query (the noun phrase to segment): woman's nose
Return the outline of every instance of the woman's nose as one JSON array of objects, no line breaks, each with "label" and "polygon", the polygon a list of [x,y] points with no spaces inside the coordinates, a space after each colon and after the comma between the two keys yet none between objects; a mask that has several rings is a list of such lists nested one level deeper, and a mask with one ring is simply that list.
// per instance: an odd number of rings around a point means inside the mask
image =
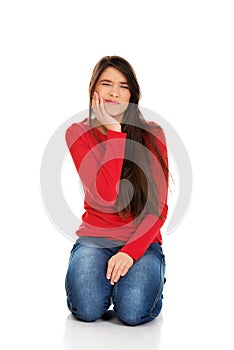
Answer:
[{"label": "woman's nose", "polygon": [[119,95],[119,93],[118,88],[113,86],[112,88],[111,86],[110,92],[109,92],[111,96],[116,97],[120,96]]}]

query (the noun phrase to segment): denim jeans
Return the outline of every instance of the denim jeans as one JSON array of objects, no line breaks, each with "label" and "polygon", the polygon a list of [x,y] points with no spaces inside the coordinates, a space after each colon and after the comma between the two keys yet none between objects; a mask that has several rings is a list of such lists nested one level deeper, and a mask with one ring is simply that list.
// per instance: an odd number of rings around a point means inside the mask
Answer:
[{"label": "denim jeans", "polygon": [[107,266],[108,260],[120,250],[124,242],[116,241],[111,241],[105,238],[99,237],[91,237],[83,236],[78,238],[72,249],[70,256],[68,270],[66,276],[65,285],[67,296],[67,304],[70,311],[77,319],[88,322],[94,321],[102,317],[106,310],[113,304],[113,308],[122,322],[128,325],[138,325],[152,320],[160,314],[162,304],[165,268],[165,258],[160,243],[152,243],[141,258],[133,264],[125,276],[121,277],[113,286],[106,277]]}]

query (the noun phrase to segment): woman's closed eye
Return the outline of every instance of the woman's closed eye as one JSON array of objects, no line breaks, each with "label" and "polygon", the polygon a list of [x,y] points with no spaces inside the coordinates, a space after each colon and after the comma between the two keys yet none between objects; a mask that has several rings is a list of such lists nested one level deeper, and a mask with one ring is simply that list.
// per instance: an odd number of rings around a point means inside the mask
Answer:
[{"label": "woman's closed eye", "polygon": [[[111,86],[111,84],[109,83],[102,83],[101,85],[107,86]],[[130,87],[126,86],[121,85],[120,87],[126,89],[130,89],[128,88]]]}]

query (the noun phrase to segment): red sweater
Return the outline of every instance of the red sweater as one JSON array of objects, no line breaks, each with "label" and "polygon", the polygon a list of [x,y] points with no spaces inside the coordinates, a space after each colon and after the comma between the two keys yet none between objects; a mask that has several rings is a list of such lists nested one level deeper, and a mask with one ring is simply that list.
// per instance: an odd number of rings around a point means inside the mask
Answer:
[{"label": "red sweater", "polygon": [[[162,243],[162,239],[160,229],[164,222],[168,212],[167,201],[167,185],[159,162],[154,150],[146,137],[144,137],[145,143],[150,152],[152,173],[157,186],[159,205],[163,219],[151,214],[146,214],[142,221],[136,225],[133,215],[126,218],[120,217],[115,204],[118,194],[118,187],[121,175],[127,135],[126,133],[108,130],[106,135],[102,134],[96,127],[92,129],[103,142],[98,142],[91,132],[86,118],[81,122],[72,124],[66,131],[66,141],[83,186],[85,194],[84,203],[85,212],[82,216],[82,223],[76,232],[77,236],[89,236],[104,237],[108,239],[122,241],[123,247],[118,251],[126,253],[136,261],[143,255],[151,243],[156,242]],[[156,143],[166,163],[168,163],[166,144],[164,132],[161,128],[152,128]]]}]

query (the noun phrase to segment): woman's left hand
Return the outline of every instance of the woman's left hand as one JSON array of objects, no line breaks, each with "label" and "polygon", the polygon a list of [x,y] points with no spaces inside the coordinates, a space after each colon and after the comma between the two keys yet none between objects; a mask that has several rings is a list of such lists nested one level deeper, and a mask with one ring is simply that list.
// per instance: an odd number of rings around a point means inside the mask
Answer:
[{"label": "woman's left hand", "polygon": [[108,266],[106,275],[107,279],[111,279],[110,283],[112,284],[110,285],[114,285],[115,282],[118,282],[119,278],[125,276],[130,268],[131,268],[134,262],[133,258],[128,255],[127,253],[119,252],[118,253],[114,255],[110,258],[108,262]]}]

